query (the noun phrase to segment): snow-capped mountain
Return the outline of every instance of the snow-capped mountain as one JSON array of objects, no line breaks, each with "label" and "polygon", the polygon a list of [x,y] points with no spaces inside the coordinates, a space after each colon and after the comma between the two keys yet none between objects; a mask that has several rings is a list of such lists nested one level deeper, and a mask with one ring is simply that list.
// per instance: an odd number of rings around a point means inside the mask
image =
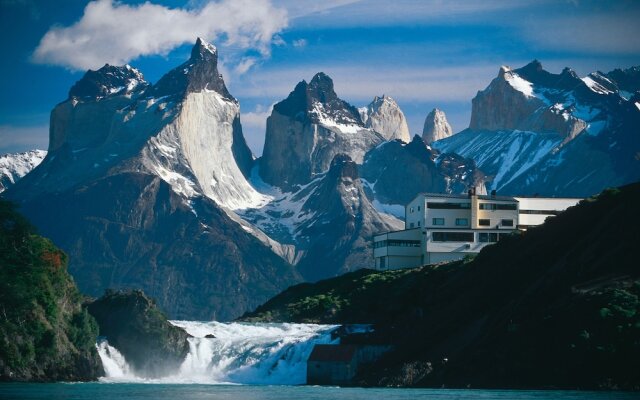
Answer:
[{"label": "snow-capped mountain", "polygon": [[254,176],[255,186],[264,190],[273,195],[273,200],[262,207],[243,210],[239,213],[245,220],[266,233],[272,238],[286,244],[293,244],[296,252],[294,263],[305,279],[315,281],[357,269],[371,266],[373,261],[370,237],[377,232],[401,229],[403,224],[400,220],[384,213],[377,211],[367,196],[358,175],[358,166],[347,155],[339,154],[334,157],[328,171],[318,175],[309,183],[302,186],[297,192],[283,192],[260,181],[259,176]]},{"label": "snow-capped mountain", "polygon": [[106,66],[97,71],[89,71],[72,89],[68,98],[52,110],[49,153],[41,165],[5,193],[9,198],[21,203],[21,209],[45,235],[51,238],[70,255],[69,269],[82,291],[91,295],[99,295],[108,287],[139,287],[152,296],[174,317],[230,319],[239,315],[302,278],[287,260],[287,249],[246,224],[231,210],[259,206],[268,200],[251,186],[245,177],[252,167],[252,158],[241,131],[238,102],[230,95],[217,69],[217,50],[198,38],[188,61],[168,73],[152,86],[144,81],[141,74],[133,68]]},{"label": "snow-capped mountain", "polygon": [[13,185],[42,162],[47,153],[45,150],[32,150],[30,151],[12,154],[7,154],[0,156],[0,193],[7,189]]},{"label": "snow-capped mountain", "polygon": [[476,160],[477,166],[491,178],[489,189],[495,189],[505,194],[532,194],[582,197],[597,193],[605,187],[619,185],[640,180],[640,137],[636,134],[640,118],[640,108],[637,104],[640,94],[634,94],[622,88],[633,89],[638,85],[637,67],[626,70],[617,70],[607,74],[597,72],[580,79],[569,67],[557,75],[545,71],[539,62],[535,61],[519,69],[501,68],[498,75],[485,90],[479,92],[472,102],[472,115],[469,129],[446,139],[435,142],[433,146],[441,151],[452,152]]},{"label": "snow-capped mountain", "polygon": [[436,108],[434,108],[427,116],[424,123],[422,137],[423,141],[427,144],[430,144],[435,141],[444,139],[453,135],[452,129],[446,118],[446,116],[444,112]]},{"label": "snow-capped mountain", "polygon": [[365,127],[357,109],[338,97],[334,90],[333,81],[325,73],[317,73],[309,83],[303,80],[299,83],[286,99],[274,105],[273,110],[267,121],[264,151],[260,161],[260,175],[265,182],[287,191],[293,191],[300,185],[308,184],[316,175],[327,171],[334,157],[338,154],[346,154],[357,163],[361,163],[367,151],[384,141],[383,137],[374,131]]},{"label": "snow-capped mountain", "polygon": [[375,96],[372,102],[368,106],[359,109],[360,115],[365,126],[379,133],[387,140],[393,140],[398,139],[406,143],[410,142],[410,134],[408,125],[405,117],[399,106],[395,100],[389,96],[384,95],[381,97]]}]

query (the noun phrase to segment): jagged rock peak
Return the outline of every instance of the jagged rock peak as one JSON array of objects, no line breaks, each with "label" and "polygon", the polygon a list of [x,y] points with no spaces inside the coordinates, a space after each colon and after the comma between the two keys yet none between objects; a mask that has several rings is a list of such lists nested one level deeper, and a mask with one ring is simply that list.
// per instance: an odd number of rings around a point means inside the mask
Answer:
[{"label": "jagged rock peak", "polygon": [[346,154],[341,153],[334,156],[334,157],[331,163],[329,171],[329,175],[335,176],[339,176],[347,178],[356,179],[358,178],[358,168],[356,163]]},{"label": "jagged rock peak", "polygon": [[88,70],[83,77],[72,86],[69,92],[69,98],[100,98],[115,95],[127,94],[143,90],[148,84],[140,71],[128,65],[120,66],[114,66],[107,64],[97,70]]},{"label": "jagged rock peak", "polygon": [[192,49],[190,59],[195,61],[196,60],[202,60],[211,59],[217,61],[217,48],[212,44],[205,41],[198,37],[194,46]]},{"label": "jagged rock peak", "polygon": [[372,102],[365,108],[361,109],[361,117],[364,122],[366,128],[370,128],[382,135],[387,140],[393,140],[398,139],[406,143],[410,140],[410,135],[408,125],[404,115],[396,101],[391,97],[383,94],[382,97],[375,96]]},{"label": "jagged rock peak", "polygon": [[183,96],[189,93],[208,91],[215,91],[227,99],[236,102],[235,98],[228,92],[222,76],[219,72],[217,67],[218,61],[218,55],[216,47],[200,38],[198,38],[191,52],[191,56],[189,60],[164,75],[152,88],[151,94],[156,97],[175,95]]},{"label": "jagged rock peak", "polygon": [[446,118],[445,113],[437,108],[434,108],[426,117],[423,129],[422,138],[425,144],[429,144],[435,141],[447,138],[453,135],[452,129]]},{"label": "jagged rock peak", "polygon": [[280,114],[294,118],[302,122],[321,123],[328,120],[340,124],[352,124],[364,126],[357,108],[342,100],[338,97],[334,89],[333,80],[323,72],[318,72],[308,84],[304,79],[297,84],[294,90],[290,93],[288,97],[274,106],[274,111]]}]

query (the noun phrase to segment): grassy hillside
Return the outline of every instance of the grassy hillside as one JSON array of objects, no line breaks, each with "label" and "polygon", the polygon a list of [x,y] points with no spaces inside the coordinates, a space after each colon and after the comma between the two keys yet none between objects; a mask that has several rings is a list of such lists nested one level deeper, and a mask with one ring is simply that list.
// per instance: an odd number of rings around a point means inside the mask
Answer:
[{"label": "grassy hillside", "polygon": [[380,334],[396,345],[396,350],[360,375],[358,383],[376,385],[476,387],[510,387],[613,388],[640,389],[640,265],[636,251],[640,238],[640,214],[635,210],[640,201],[640,183],[616,189],[608,190],[549,220],[544,225],[506,239],[485,249],[472,261],[400,271],[383,272],[361,271],[313,284],[297,285],[280,294],[252,313],[244,316],[245,320],[329,322],[376,322]]},{"label": "grassy hillside", "polygon": [[0,200],[0,380],[27,380],[44,381],[67,380],[93,380],[102,373],[102,367],[95,348],[95,341],[98,331],[96,322],[81,306],[83,299],[67,270],[67,256],[47,239],[36,235],[28,222],[17,213],[11,203]]}]

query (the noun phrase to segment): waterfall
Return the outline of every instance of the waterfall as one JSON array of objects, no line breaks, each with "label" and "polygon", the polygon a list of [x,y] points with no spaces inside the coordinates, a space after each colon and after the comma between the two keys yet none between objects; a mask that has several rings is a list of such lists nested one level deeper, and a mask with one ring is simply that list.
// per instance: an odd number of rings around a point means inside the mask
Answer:
[{"label": "waterfall", "polygon": [[112,346],[110,346],[107,340],[99,340],[96,346],[97,350],[107,377],[118,379],[125,379],[131,375],[130,368],[122,354],[117,349]]},{"label": "waterfall", "polygon": [[[189,351],[179,369],[175,373],[161,379],[147,379],[136,376],[135,372],[129,367],[121,353],[106,341],[98,342],[97,348],[105,370],[106,376],[100,380],[108,382],[192,383],[223,384],[304,384],[306,380],[306,362],[315,344],[332,343],[331,332],[337,327],[332,325],[276,323],[231,323],[180,321],[171,321],[171,323],[186,330],[193,337],[189,338]],[[212,334],[216,338],[205,338]]]}]

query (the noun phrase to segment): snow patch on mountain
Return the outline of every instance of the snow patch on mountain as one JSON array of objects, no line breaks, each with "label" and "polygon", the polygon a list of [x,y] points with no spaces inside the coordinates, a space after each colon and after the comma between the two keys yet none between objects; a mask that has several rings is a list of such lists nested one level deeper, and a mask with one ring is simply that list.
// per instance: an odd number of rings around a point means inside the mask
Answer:
[{"label": "snow patch on mountain", "polygon": [[318,123],[329,130],[336,131],[342,134],[356,134],[363,130],[363,126],[357,121],[353,119],[345,121],[337,122],[324,108],[322,102],[314,102],[310,111],[310,115],[318,121]]},{"label": "snow patch on mountain", "polygon": [[0,156],[0,193],[7,189],[27,174],[41,163],[47,154],[47,151],[41,150],[32,150],[30,151],[11,154],[7,154]]},{"label": "snow patch on mountain", "polygon": [[477,167],[490,177],[493,177],[488,189],[493,190],[499,190],[511,181],[524,174],[545,156],[562,143],[562,138],[554,134],[541,134],[533,132],[519,131],[501,131],[495,132],[491,131],[477,132],[466,130],[447,139],[439,141],[433,143],[433,147],[443,152],[454,152],[464,157],[475,160]]},{"label": "snow patch on mountain", "polygon": [[506,82],[510,84],[513,88],[522,93],[528,97],[534,97],[534,92],[532,83],[526,80],[521,77],[507,66],[502,66],[501,71],[504,75]]}]

